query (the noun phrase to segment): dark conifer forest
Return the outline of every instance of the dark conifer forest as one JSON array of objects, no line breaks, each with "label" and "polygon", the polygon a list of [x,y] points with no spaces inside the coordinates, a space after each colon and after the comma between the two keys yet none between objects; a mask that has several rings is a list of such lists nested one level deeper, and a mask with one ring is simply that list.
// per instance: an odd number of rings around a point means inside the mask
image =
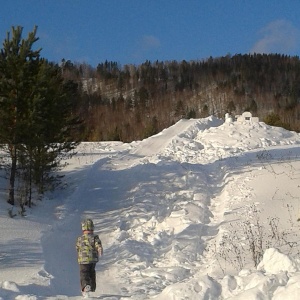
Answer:
[{"label": "dark conifer forest", "polygon": [[116,62],[106,61],[95,67],[85,64],[78,64],[63,60],[61,64],[64,79],[74,89],[74,108],[82,120],[81,129],[76,138],[87,141],[119,140],[125,142],[144,139],[170,126],[182,118],[202,118],[211,115],[223,118],[226,112],[234,116],[249,111],[261,120],[271,125],[283,127],[290,130],[300,131],[300,62],[299,57],[293,57],[277,54],[250,54],[244,55],[238,54],[233,56],[229,55],[222,57],[193,61],[178,61],[153,62],[147,61],[140,65],[120,65]]}]

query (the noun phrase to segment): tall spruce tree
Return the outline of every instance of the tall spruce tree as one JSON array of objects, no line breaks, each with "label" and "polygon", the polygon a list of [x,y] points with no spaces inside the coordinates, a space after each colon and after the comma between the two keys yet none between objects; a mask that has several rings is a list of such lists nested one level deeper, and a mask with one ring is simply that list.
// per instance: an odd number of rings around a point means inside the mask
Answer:
[{"label": "tall spruce tree", "polygon": [[15,187],[16,179],[25,181],[27,191],[25,200],[21,204],[31,204],[32,185],[35,184],[39,192],[44,192],[48,182],[53,178],[49,174],[58,167],[63,154],[68,153],[76,147],[77,143],[72,141],[70,134],[75,122],[71,109],[72,101],[62,78],[60,67],[40,57],[41,50],[32,50],[33,45],[38,40],[36,36],[37,26],[29,33],[27,39],[22,39],[23,27],[12,27],[12,36],[8,33],[1,50],[0,61],[0,142],[7,146],[11,162],[10,167],[8,202],[14,206],[15,200]]}]

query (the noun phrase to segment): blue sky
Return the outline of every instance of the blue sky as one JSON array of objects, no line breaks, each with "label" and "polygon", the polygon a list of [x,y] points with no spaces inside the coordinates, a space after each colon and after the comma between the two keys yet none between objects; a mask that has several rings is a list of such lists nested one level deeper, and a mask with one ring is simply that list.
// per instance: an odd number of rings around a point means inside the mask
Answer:
[{"label": "blue sky", "polygon": [[117,62],[121,64],[139,64],[147,60],[153,61],[182,60],[197,60],[230,54],[259,52],[270,53],[281,53],[289,55],[300,55],[300,0],[152,0],[1,0],[0,5],[0,33],[1,45],[11,27],[19,25],[24,27],[24,38],[37,24],[38,28],[37,36],[41,39],[36,45],[43,48],[41,55],[51,61],[60,62],[62,58],[69,59],[73,62],[84,62],[96,67],[98,63],[108,60]]}]

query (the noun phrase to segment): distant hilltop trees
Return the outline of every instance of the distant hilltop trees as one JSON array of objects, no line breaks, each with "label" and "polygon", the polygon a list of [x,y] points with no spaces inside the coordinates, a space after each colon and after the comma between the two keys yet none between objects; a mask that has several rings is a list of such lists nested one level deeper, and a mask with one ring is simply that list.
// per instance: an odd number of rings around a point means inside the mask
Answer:
[{"label": "distant hilltop trees", "polygon": [[70,61],[63,60],[61,64],[64,79],[77,84],[76,105],[79,114],[84,122],[81,133],[81,138],[88,141],[111,140],[120,140],[126,142],[145,138],[156,133],[173,124],[182,118],[199,118],[213,115],[223,118],[226,112],[238,116],[247,110],[254,116],[272,125],[284,127],[291,130],[300,131],[300,112],[299,108],[300,98],[300,58],[277,54],[249,54],[245,55],[237,54],[197,61],[180,61],[153,62],[147,61],[139,66],[131,65],[120,66],[117,62],[106,61],[95,67],[85,64],[75,64]]}]

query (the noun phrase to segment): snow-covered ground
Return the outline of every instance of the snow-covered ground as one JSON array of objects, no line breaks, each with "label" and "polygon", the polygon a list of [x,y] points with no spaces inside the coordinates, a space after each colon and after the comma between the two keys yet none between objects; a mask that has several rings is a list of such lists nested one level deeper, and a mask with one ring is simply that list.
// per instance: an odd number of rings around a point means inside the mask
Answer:
[{"label": "snow-covered ground", "polygon": [[149,139],[128,144],[117,142],[83,143],[78,147],[77,152],[63,171],[65,175],[65,187],[50,194],[32,208],[27,210],[27,216],[10,218],[4,193],[7,183],[1,182],[0,223],[0,299],[34,300],[39,299],[80,299],[79,276],[75,247],[76,237],[81,234],[80,221],[87,216],[92,218],[104,247],[104,254],[97,266],[97,289],[94,296],[100,299],[151,299],[155,300],[202,299],[281,300],[300,299],[300,230],[297,220],[300,216],[300,134],[269,126],[262,123],[231,123],[210,117],[205,119],[183,120]]}]

